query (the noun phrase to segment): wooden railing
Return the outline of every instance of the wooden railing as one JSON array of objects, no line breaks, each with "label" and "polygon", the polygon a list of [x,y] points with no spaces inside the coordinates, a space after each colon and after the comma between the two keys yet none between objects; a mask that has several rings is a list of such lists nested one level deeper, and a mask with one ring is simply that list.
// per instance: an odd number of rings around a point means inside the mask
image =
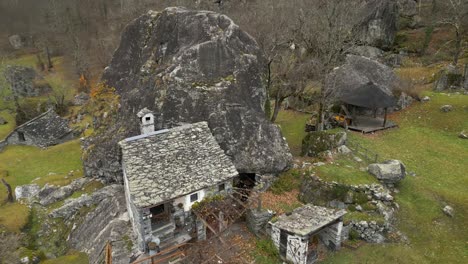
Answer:
[{"label": "wooden railing", "polygon": [[350,149],[354,151],[354,153],[359,155],[366,159],[369,163],[375,163],[379,162],[380,157],[379,154],[367,148],[356,142],[352,141],[348,139],[347,143],[346,144]]},{"label": "wooden railing", "polygon": [[[187,245],[187,243],[183,243],[168,248],[161,251],[155,254],[136,261],[131,263],[132,264],[138,264],[145,263],[158,264],[168,260],[175,257],[181,256],[185,256],[185,255],[184,251],[180,250],[180,248],[186,245]],[[168,253],[170,253],[169,255],[165,256],[161,256]],[[173,253],[170,252],[176,251]]]}]

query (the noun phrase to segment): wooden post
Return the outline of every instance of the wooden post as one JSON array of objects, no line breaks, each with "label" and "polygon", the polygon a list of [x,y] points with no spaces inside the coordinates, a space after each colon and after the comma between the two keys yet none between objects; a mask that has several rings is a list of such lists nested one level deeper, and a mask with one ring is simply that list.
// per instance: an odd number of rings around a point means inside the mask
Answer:
[{"label": "wooden post", "polygon": [[106,264],[112,264],[112,246],[110,242],[108,240],[106,247]]},{"label": "wooden post", "polygon": [[384,118],[383,127],[385,128],[386,127],[387,117],[387,108],[384,108]]},{"label": "wooden post", "polygon": [[6,182],[5,179],[2,178],[1,180],[4,186],[6,187],[7,191],[7,197],[6,201],[11,203],[15,201],[14,200],[12,192],[11,185]]}]

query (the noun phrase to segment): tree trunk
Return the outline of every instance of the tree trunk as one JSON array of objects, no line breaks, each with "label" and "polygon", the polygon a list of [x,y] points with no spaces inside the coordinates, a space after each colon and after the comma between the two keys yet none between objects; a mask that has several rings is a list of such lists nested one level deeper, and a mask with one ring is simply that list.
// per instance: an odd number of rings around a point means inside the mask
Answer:
[{"label": "tree trunk", "polygon": [[458,62],[461,52],[461,46],[462,38],[460,33],[457,28],[455,33],[456,35],[455,51],[453,61],[453,65],[456,66],[457,66]]},{"label": "tree trunk", "polygon": [[275,122],[277,118],[279,111],[283,102],[285,98],[281,98],[277,96],[275,99],[275,103],[273,115],[272,114],[271,122]]},{"label": "tree trunk", "polygon": [[316,131],[319,132],[324,130],[324,105],[322,101],[320,101],[319,106],[318,116],[316,128]]},{"label": "tree trunk", "polygon": [[6,201],[11,203],[15,201],[14,200],[11,187],[10,184],[9,184],[3,179],[1,179],[2,182],[5,187],[6,187],[7,191],[7,197]]},{"label": "tree trunk", "polygon": [[46,53],[48,65],[48,69],[52,69],[53,68],[53,64],[52,63],[50,54],[49,49],[50,48],[46,47]]}]

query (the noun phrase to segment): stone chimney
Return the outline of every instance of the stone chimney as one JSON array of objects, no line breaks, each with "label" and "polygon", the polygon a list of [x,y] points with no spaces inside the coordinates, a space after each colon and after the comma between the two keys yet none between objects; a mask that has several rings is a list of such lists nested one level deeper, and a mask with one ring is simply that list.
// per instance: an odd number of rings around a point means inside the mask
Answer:
[{"label": "stone chimney", "polygon": [[140,128],[141,134],[148,134],[155,131],[154,120],[154,116],[153,112],[146,108],[144,108],[138,112],[137,115],[139,117],[140,121]]}]

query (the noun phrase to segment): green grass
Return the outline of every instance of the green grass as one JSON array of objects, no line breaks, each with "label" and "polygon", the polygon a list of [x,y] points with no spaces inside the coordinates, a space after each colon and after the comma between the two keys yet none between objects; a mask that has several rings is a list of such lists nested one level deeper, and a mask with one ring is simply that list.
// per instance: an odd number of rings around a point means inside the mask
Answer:
[{"label": "green grass", "polygon": [[302,113],[294,111],[288,110],[280,111],[277,118],[276,123],[280,125],[283,136],[285,137],[293,155],[297,156],[301,154],[302,140],[306,134],[305,129],[305,125],[310,116],[309,114]]},{"label": "green grass", "polygon": [[[326,181],[335,181],[339,183],[353,185],[366,184],[379,183],[376,179],[366,171],[361,171],[361,164],[353,160],[349,157],[345,156],[341,156],[332,163],[327,164],[323,166],[318,167],[316,171],[319,177]],[[362,165],[365,169],[366,165]]]},{"label": "green grass", "polygon": [[14,116],[7,110],[2,110],[4,111],[0,111],[0,117],[2,117],[9,123],[2,125],[0,125],[0,140],[2,140],[15,128],[15,124],[16,124]]},{"label": "green grass", "polygon": [[[39,184],[41,186],[47,183],[58,185],[65,185],[71,182],[72,180],[83,176],[82,169],[81,152],[79,140],[75,140],[63,144],[51,147],[47,149],[41,149],[30,146],[8,146],[0,154],[0,177],[4,178],[11,185],[13,190],[16,186],[21,185],[28,184],[32,182]],[[18,204],[0,206],[0,224],[11,230],[19,230],[27,221],[28,216],[27,207]],[[6,192],[2,189],[0,192],[0,202],[6,199]],[[67,176],[72,169],[74,171],[73,176]]]},{"label": "green grass", "polygon": [[255,248],[252,252],[252,256],[254,257],[255,261],[255,263],[260,264],[278,264],[283,262],[281,261],[280,260],[279,253],[272,240],[268,239],[260,239],[256,241]]},{"label": "green grass", "polygon": [[[400,159],[405,163],[409,171],[413,171],[417,174],[416,178],[409,176],[399,185],[400,191],[396,198],[401,207],[398,216],[397,226],[403,233],[407,235],[411,243],[407,246],[402,244],[376,245],[368,245],[360,248],[356,251],[343,250],[326,259],[326,263],[468,263],[468,219],[467,215],[468,211],[468,140],[458,139],[457,134],[464,129],[468,129],[468,96],[454,94],[450,95],[428,93],[431,97],[431,101],[427,103],[416,103],[411,108],[392,116],[401,128],[386,131],[373,136],[365,136],[355,133],[350,134],[350,138],[371,149],[380,153],[386,159]],[[450,218],[443,214],[442,209],[447,203],[455,208],[455,218]],[[454,111],[447,113],[440,112],[439,107],[444,104],[450,104],[454,106]]]},{"label": "green grass", "polygon": [[89,262],[88,256],[84,253],[80,252],[70,252],[70,254],[68,255],[59,257],[54,259],[50,259],[43,261],[40,262],[40,264],[65,264],[63,263],[70,264],[88,264]]}]

